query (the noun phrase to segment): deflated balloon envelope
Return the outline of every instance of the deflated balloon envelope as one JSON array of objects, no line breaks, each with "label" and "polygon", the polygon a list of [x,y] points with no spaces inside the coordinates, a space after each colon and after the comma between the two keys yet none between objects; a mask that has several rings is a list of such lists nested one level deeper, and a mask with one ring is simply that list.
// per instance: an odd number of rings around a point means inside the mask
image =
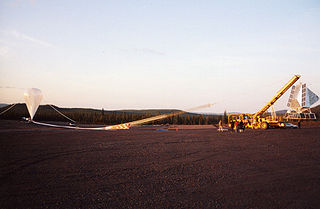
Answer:
[{"label": "deflated balloon envelope", "polygon": [[24,96],[28,111],[30,115],[31,119],[32,120],[39,106],[43,96],[41,90],[36,88],[30,88],[32,89],[28,89],[26,93],[24,93]]}]

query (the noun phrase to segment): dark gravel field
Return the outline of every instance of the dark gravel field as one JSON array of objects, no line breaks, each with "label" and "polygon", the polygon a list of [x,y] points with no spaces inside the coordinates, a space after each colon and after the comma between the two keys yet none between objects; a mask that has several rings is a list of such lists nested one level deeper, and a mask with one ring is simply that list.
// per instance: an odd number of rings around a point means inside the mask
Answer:
[{"label": "dark gravel field", "polygon": [[186,129],[182,130],[156,131],[156,127],[137,127],[129,130],[109,131],[84,131],[47,128],[21,122],[0,120],[0,208],[320,208],[320,126],[300,129],[247,130],[243,133],[219,132],[215,129]]}]

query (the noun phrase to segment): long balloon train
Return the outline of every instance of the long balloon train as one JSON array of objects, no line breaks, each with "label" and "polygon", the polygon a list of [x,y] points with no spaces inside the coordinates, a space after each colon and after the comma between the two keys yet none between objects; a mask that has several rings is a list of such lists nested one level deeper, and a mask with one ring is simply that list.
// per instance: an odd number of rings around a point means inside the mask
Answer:
[{"label": "long balloon train", "polygon": [[80,130],[108,130],[129,129],[131,126],[138,125],[170,117],[181,114],[187,112],[209,107],[210,107],[214,104],[209,104],[203,105],[188,109],[189,110],[174,112],[175,113],[164,114],[143,119],[135,121],[119,124],[115,125],[99,127],[86,127],[68,126],[58,125],[39,122],[33,120],[34,115],[35,115],[43,97],[40,89],[32,88],[33,89],[28,89],[24,96],[27,108],[30,115],[30,119],[29,121],[35,124],[45,126],[59,128],[73,129]]}]

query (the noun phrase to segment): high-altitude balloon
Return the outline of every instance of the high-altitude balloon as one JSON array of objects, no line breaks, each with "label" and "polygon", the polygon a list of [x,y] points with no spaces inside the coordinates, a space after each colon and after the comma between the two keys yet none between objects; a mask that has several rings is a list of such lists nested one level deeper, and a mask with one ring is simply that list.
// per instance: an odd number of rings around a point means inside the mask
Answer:
[{"label": "high-altitude balloon", "polygon": [[43,96],[41,90],[36,88],[30,88],[32,89],[28,89],[26,93],[24,93],[24,97],[27,107],[28,110],[30,115],[31,120],[32,120],[39,106]]}]

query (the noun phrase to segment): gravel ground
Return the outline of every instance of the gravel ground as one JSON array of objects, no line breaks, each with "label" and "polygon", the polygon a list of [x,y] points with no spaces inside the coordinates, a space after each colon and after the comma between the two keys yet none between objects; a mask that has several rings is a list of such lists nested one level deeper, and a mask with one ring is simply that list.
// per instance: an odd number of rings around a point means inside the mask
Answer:
[{"label": "gravel ground", "polygon": [[129,130],[109,131],[82,131],[46,128],[20,122],[0,120],[0,208],[320,208],[320,127],[285,130],[281,129],[267,130],[247,130],[243,133],[224,132],[220,133],[215,129],[211,128],[156,131],[156,127],[136,127]]}]

